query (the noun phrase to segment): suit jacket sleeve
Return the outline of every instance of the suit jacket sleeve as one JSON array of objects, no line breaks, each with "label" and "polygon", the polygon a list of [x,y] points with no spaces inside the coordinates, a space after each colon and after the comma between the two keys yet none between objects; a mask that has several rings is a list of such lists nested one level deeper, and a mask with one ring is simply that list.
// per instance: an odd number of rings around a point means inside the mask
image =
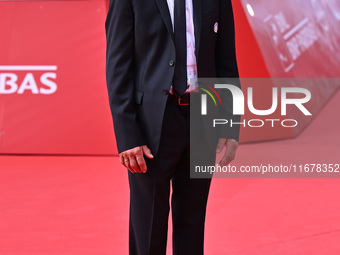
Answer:
[{"label": "suit jacket sleeve", "polygon": [[[216,50],[215,54],[216,64],[216,69],[217,77],[228,78],[233,78],[229,80],[227,79],[224,81],[240,87],[239,75],[236,57],[235,37],[234,20],[232,5],[231,0],[221,0],[220,17],[218,35],[216,43]],[[240,122],[240,115],[233,115],[232,108],[233,110],[233,103],[231,93],[227,94],[226,95],[225,91],[220,94],[224,95],[223,102],[223,106],[220,113],[221,118],[231,120],[235,123],[236,122]],[[219,137],[224,137],[234,139],[238,141],[239,137],[240,125],[234,125],[231,127],[228,125],[221,125],[224,126],[219,129]]]},{"label": "suit jacket sleeve", "polygon": [[128,149],[146,144],[143,136],[137,121],[136,106],[135,104],[133,68],[134,62],[134,18],[132,6],[130,0],[110,0],[109,5],[109,9],[105,25],[107,40],[106,71],[107,85],[110,105],[114,126],[118,150],[120,152],[124,151]]}]

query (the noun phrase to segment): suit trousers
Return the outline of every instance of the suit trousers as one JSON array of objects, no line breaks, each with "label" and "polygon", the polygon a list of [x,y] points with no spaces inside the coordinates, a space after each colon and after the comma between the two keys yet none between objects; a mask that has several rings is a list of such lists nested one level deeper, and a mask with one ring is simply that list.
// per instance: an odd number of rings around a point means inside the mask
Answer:
[{"label": "suit trousers", "polygon": [[[171,204],[173,225],[173,255],[202,255],[204,251],[204,231],[206,208],[210,186],[211,178],[195,179],[190,179],[190,106],[184,106],[171,102],[167,102],[163,121],[159,151],[153,159],[145,159],[148,168],[145,174],[128,172],[130,191],[129,255],[166,255],[166,250],[170,201],[170,184],[172,184]],[[197,157],[205,157],[214,164],[216,153],[211,151]],[[207,146],[203,140],[197,137],[198,146]]]}]

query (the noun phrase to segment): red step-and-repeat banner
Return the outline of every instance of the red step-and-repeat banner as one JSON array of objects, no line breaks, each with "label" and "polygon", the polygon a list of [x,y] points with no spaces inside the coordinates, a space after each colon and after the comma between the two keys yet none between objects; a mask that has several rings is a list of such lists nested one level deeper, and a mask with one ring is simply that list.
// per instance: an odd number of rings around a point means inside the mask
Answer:
[{"label": "red step-and-repeat banner", "polygon": [[111,120],[107,97],[105,75],[105,49],[106,45],[104,24],[107,11],[107,2],[102,0],[93,1],[12,1],[0,2],[0,37],[0,153],[41,154],[112,154],[116,152]]},{"label": "red step-and-repeat banner", "polygon": [[[108,103],[105,78],[105,31],[104,26],[107,10],[107,0],[75,1],[0,1],[0,154],[61,154],[84,155],[111,155],[117,153]],[[237,52],[241,77],[340,77],[340,4],[335,0],[287,0],[283,1],[263,0],[233,0],[234,5],[237,39]],[[247,129],[242,129],[241,141],[245,142],[295,136],[297,132],[287,130],[273,134],[263,129],[257,134]],[[314,86],[312,93],[318,97],[316,108],[321,108],[333,94],[337,87],[324,85],[320,87]],[[269,88],[263,87],[264,93],[270,93]]]}]

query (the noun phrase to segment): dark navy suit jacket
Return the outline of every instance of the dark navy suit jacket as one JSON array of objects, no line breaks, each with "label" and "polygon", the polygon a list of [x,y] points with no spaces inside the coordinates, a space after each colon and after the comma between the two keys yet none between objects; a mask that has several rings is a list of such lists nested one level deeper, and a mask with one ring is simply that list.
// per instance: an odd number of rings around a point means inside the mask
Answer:
[{"label": "dark navy suit jacket", "polygon": [[[163,116],[167,99],[165,91],[169,90],[172,83],[176,58],[173,33],[171,20],[166,0],[110,0],[106,23],[107,43],[107,84],[118,149],[119,152],[138,146],[147,144],[155,156],[157,152],[161,134]],[[198,77],[238,77],[238,71],[235,50],[235,40],[234,23],[231,0],[192,0],[193,4],[196,52]],[[239,128],[225,134],[226,137],[238,140]],[[218,32],[213,31],[216,21],[218,25]],[[227,109],[230,113],[233,109]]]}]

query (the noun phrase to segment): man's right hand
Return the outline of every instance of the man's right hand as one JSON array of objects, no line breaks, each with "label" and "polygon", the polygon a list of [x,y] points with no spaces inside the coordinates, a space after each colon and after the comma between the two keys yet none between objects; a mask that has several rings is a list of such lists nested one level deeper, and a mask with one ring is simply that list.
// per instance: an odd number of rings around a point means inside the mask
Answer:
[{"label": "man's right hand", "polygon": [[145,145],[137,147],[121,152],[119,155],[120,157],[120,162],[133,173],[146,173],[147,169],[147,167],[144,158],[144,154],[147,158],[151,159],[154,157],[151,153],[150,149]]}]

